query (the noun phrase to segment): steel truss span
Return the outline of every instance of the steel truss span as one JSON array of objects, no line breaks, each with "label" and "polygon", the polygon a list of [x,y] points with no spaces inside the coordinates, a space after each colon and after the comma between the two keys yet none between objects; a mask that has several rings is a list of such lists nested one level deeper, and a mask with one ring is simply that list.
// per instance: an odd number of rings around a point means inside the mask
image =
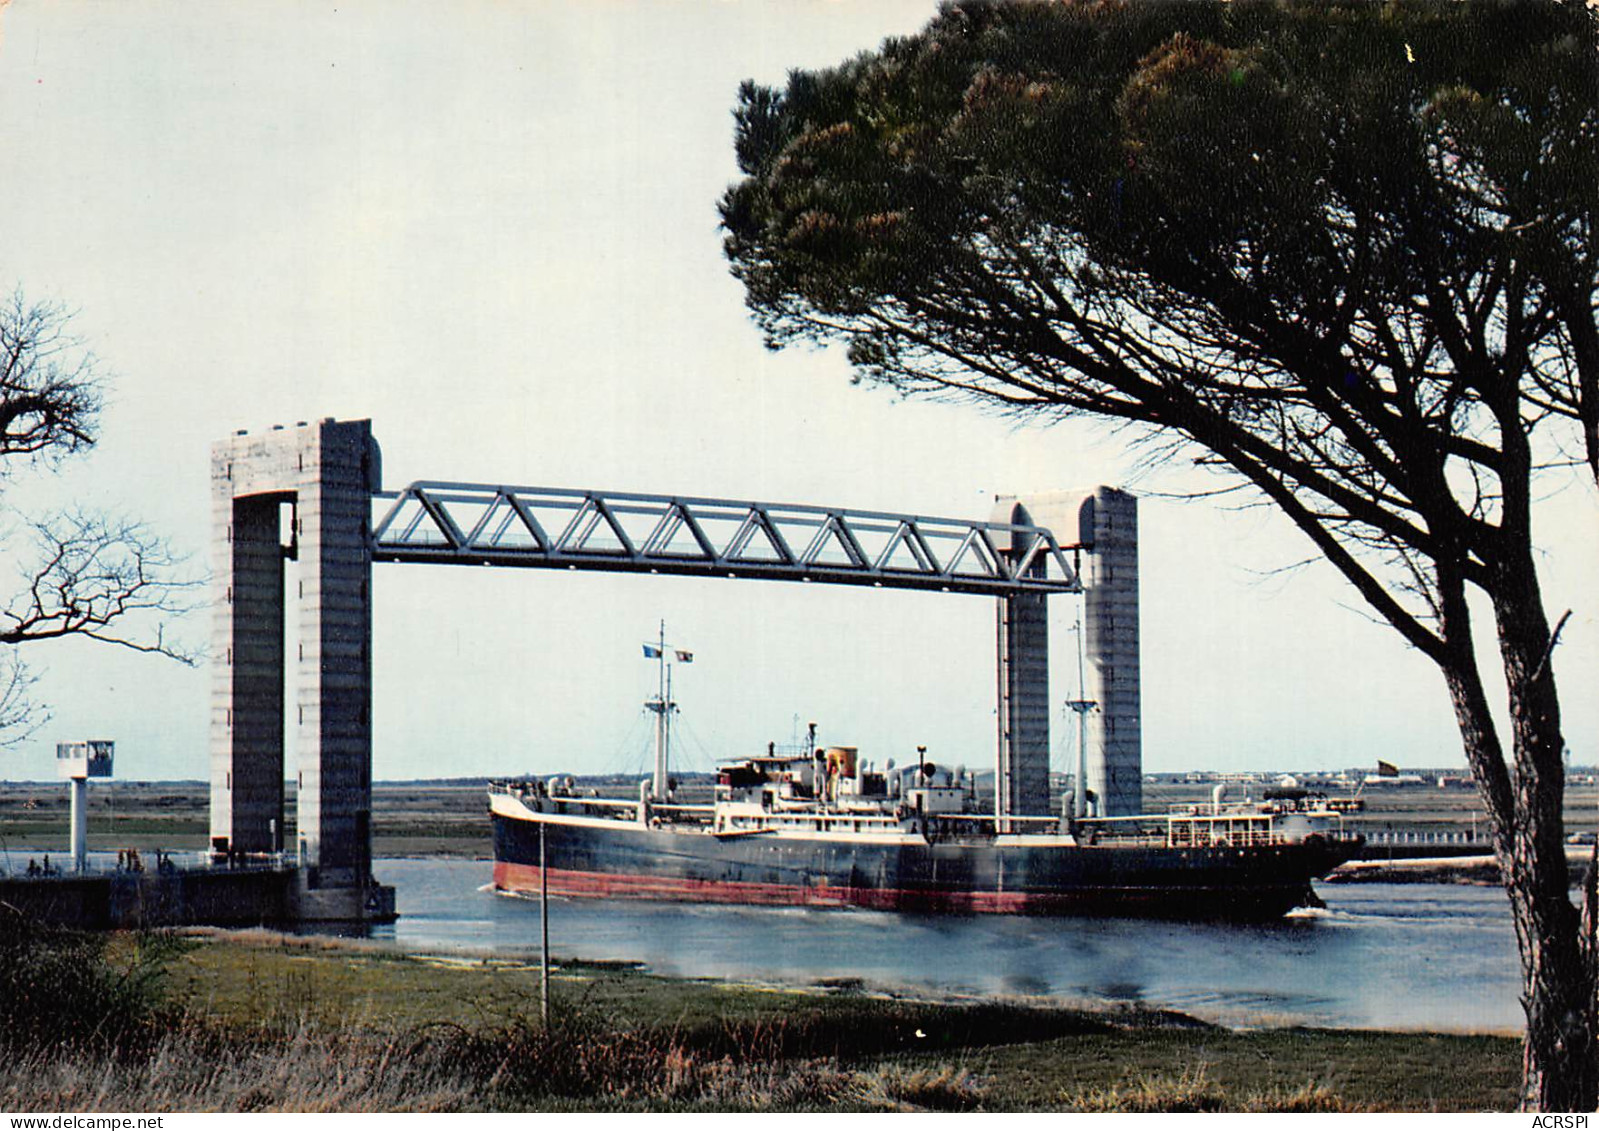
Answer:
[{"label": "steel truss span", "polygon": [[418,481],[397,492],[376,492],[374,501],[383,512],[370,531],[373,561],[492,565],[800,581],[1004,596],[1080,592],[1075,545],[1061,546],[1044,527],[810,506],[602,491]]}]

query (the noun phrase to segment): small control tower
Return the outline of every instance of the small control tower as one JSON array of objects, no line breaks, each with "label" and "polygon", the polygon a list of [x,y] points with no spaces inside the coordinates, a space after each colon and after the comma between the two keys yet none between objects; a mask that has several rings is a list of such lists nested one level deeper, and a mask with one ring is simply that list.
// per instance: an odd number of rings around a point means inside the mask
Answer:
[{"label": "small control tower", "polygon": [[89,740],[80,742],[62,743],[57,744],[57,760],[58,776],[71,781],[70,829],[73,870],[80,873],[85,870],[87,861],[87,782],[89,778],[110,778],[112,774],[114,742],[107,740]]}]

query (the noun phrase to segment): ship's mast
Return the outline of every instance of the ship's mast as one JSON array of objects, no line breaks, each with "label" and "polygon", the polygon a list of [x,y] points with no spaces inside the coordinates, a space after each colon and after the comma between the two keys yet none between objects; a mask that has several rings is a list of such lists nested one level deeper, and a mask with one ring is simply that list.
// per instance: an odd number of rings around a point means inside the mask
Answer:
[{"label": "ship's mast", "polygon": [[[678,707],[672,698],[672,674],[663,620],[660,624],[657,642],[644,644],[644,653],[647,658],[655,658],[658,662],[658,691],[656,696],[646,701],[644,706],[657,714],[656,731],[655,766],[650,788],[654,801],[666,801],[669,790],[670,742],[670,719]],[[675,647],[673,653],[677,662],[684,663],[693,662],[693,652]]]},{"label": "ship's mast", "polygon": [[666,800],[668,789],[670,730],[670,715],[675,706],[670,697],[670,670],[667,662],[663,620],[660,624],[659,634],[655,652],[658,663],[658,695],[645,703],[646,707],[656,713],[655,760],[652,788],[653,799],[658,802]]},{"label": "ship's mast", "polygon": [[1074,777],[1074,792],[1072,810],[1073,820],[1079,820],[1086,816],[1087,810],[1086,781],[1087,771],[1087,714],[1096,707],[1097,702],[1085,699],[1085,680],[1083,626],[1081,605],[1079,604],[1075,631],[1077,636],[1078,680],[1078,698],[1066,701],[1066,706],[1078,714],[1077,761]]}]

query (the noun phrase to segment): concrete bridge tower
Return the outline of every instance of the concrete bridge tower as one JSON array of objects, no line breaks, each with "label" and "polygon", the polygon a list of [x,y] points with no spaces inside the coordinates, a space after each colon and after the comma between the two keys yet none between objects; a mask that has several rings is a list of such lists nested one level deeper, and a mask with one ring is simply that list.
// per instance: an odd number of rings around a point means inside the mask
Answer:
[{"label": "concrete bridge tower", "polygon": [[[1086,683],[1083,697],[1097,705],[1088,715],[1088,788],[1098,796],[1098,814],[1111,817],[1142,812],[1141,697],[1139,624],[1137,502],[1133,495],[1104,485],[1089,491],[1062,491],[999,499],[993,519],[1046,527],[1064,544],[1077,542],[1082,548]],[[1014,814],[1048,813],[1049,718],[1048,629],[1044,597],[1021,593],[999,600],[1000,784]],[[1026,547],[1001,547],[1019,555]]]},{"label": "concrete bridge tower", "polygon": [[[252,434],[241,432],[215,445],[212,451],[214,596],[211,835],[213,852],[238,855],[291,850],[300,864],[293,917],[314,920],[360,920],[392,913],[392,889],[378,888],[371,879],[371,685],[370,499],[380,484],[380,458],[367,421],[324,421]],[[285,617],[291,607],[298,624],[296,709],[298,722],[296,844],[284,845]],[[296,592],[285,594],[285,559],[298,560]],[[293,514],[286,540],[281,518]]]}]

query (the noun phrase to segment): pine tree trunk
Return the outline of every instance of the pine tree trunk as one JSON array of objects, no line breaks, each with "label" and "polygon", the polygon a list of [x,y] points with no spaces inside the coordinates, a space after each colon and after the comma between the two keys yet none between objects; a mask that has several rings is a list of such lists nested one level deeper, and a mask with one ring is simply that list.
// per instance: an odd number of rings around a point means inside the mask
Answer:
[{"label": "pine tree trunk", "polygon": [[1522,953],[1524,1009],[1528,1023],[1524,1039],[1522,1111],[1594,1111],[1599,1094],[1594,1027],[1594,981],[1591,966],[1579,941],[1577,912],[1564,892],[1554,893],[1527,869],[1506,877]]},{"label": "pine tree trunk", "polygon": [[1464,589],[1457,576],[1446,577],[1440,591],[1440,626],[1446,649],[1435,658],[1446,677],[1467,757],[1492,824],[1496,854],[1510,902],[1522,965],[1522,1003],[1527,1022],[1524,1040],[1522,1109],[1532,1111],[1592,1111],[1599,1103],[1599,1043],[1596,1038],[1594,947],[1583,938],[1592,925],[1571,902],[1563,828],[1564,764],[1558,701],[1550,663],[1550,636],[1531,559],[1522,559],[1520,569],[1502,569],[1494,611],[1508,691],[1514,774],[1510,770],[1479,672]]},{"label": "pine tree trunk", "polygon": [[1571,899],[1570,876],[1565,853],[1563,814],[1565,775],[1559,705],[1551,664],[1553,643],[1530,557],[1503,565],[1493,604],[1507,683],[1515,776],[1514,813],[1508,829],[1496,833],[1496,844],[1520,945],[1523,971],[1523,1004],[1527,1020],[1524,1048],[1523,1111],[1593,1111],[1599,1103],[1599,1042],[1596,1038],[1595,975],[1592,957],[1582,938],[1581,915]]}]

